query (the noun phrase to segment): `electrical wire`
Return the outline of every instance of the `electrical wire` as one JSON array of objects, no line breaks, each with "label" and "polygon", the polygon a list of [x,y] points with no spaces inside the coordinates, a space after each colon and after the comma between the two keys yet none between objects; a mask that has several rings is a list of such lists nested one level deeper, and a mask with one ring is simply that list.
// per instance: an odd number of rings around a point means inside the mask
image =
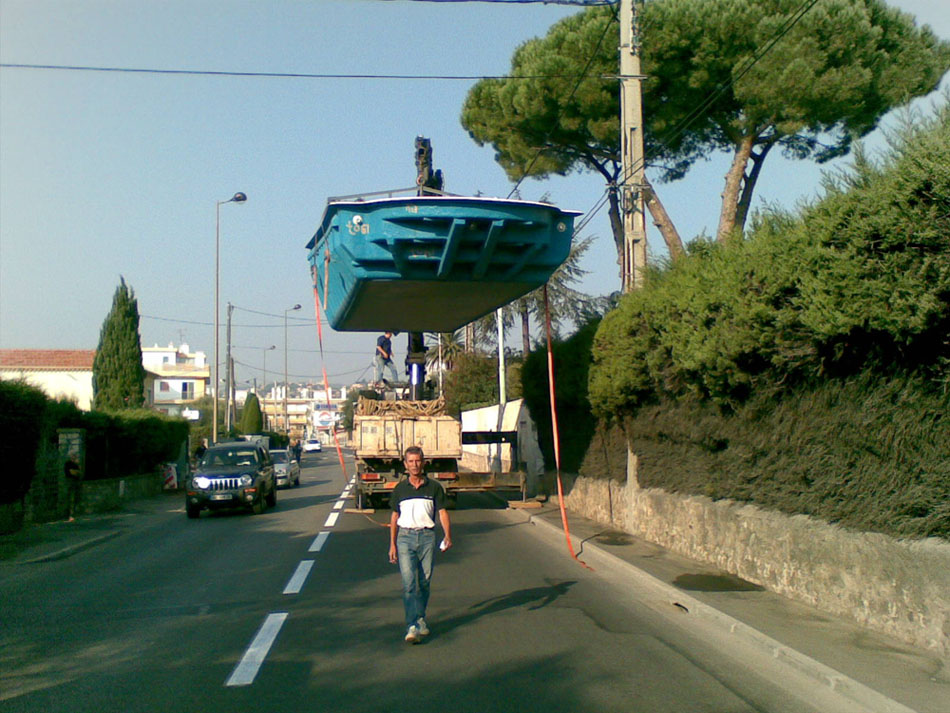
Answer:
[{"label": "electrical wire", "polygon": [[271,78],[343,80],[468,81],[478,81],[486,79],[518,79],[523,80],[553,78],[572,78],[578,75],[456,75],[392,74],[320,73],[236,71],[230,70],[205,70],[79,65],[36,64],[22,63],[0,63],[0,69],[47,70],[82,72],[196,76],[249,78]]}]

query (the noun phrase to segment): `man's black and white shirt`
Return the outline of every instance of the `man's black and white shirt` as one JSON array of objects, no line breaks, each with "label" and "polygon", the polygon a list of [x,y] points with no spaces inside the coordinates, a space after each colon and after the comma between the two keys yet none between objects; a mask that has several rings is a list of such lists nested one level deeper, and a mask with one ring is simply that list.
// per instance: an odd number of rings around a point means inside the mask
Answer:
[{"label": "man's black and white shirt", "polygon": [[419,488],[415,488],[407,478],[400,481],[393,490],[390,499],[392,510],[398,513],[397,525],[402,528],[416,529],[421,528],[434,528],[437,512],[445,507],[446,500],[444,487],[436,481],[426,477],[424,481]]}]

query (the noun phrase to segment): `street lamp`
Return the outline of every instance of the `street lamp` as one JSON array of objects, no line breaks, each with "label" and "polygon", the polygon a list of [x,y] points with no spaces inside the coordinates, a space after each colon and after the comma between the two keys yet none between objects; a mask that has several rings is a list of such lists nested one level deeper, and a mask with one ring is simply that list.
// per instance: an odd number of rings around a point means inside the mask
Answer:
[{"label": "street lamp", "polygon": [[[276,345],[272,345],[263,349],[263,359],[262,396],[266,391],[266,353],[271,350],[276,350]],[[261,405],[264,414],[265,426],[266,431],[266,402],[262,401]]]},{"label": "street lamp", "polygon": [[219,247],[220,205],[231,202],[242,203],[247,200],[247,196],[242,192],[237,192],[228,200],[216,202],[216,226],[215,259],[214,304],[214,325],[213,348],[214,352],[213,369],[213,403],[212,444],[217,443],[218,407],[218,388],[219,384],[218,377],[219,347]]},{"label": "street lamp", "polygon": [[284,425],[286,433],[289,435],[290,431],[289,426],[288,403],[287,404],[288,394],[288,363],[287,356],[288,352],[287,329],[287,318],[288,312],[301,309],[301,304],[296,304],[292,308],[284,309],[284,343],[285,360],[284,400],[283,408],[284,412]]}]

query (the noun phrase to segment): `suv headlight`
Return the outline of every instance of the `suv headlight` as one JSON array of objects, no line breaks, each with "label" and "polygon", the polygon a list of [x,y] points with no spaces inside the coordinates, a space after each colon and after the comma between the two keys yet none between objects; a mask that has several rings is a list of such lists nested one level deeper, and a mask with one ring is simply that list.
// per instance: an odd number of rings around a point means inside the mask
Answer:
[{"label": "suv headlight", "polygon": [[250,486],[253,482],[253,476],[246,474],[241,476],[240,482],[242,486]]},{"label": "suv headlight", "polygon": [[202,476],[198,476],[193,479],[193,483],[196,488],[201,489],[208,489],[210,486],[210,480],[206,477]]}]

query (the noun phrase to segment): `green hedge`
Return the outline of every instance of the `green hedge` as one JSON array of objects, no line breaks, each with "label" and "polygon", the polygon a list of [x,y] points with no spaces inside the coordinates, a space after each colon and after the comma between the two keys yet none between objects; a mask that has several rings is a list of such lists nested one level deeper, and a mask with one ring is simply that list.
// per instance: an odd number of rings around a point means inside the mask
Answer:
[{"label": "green hedge", "polygon": [[[578,330],[571,338],[552,343],[555,378],[557,414],[559,424],[561,469],[566,472],[577,472],[583,459],[596,424],[592,416],[587,394],[588,373],[592,343],[599,321],[592,321]],[[555,462],[550,407],[547,355],[547,349],[530,353],[522,369],[522,386],[523,396],[538,430],[539,445],[548,470],[555,470]]]},{"label": "green hedge", "polygon": [[791,514],[806,514],[861,530],[877,531],[900,537],[950,536],[950,394],[937,394],[919,377],[867,373],[786,391],[778,401],[763,388],[733,413],[724,414],[710,402],[693,399],[667,401],[643,408],[624,421],[624,432],[639,460],[638,480],[643,487],[745,501]]},{"label": "green hedge", "polygon": [[21,382],[0,380],[0,462],[3,466],[0,470],[0,504],[8,504],[22,499],[28,491],[34,475],[38,450],[42,439],[48,437],[49,427],[46,417],[46,411],[49,400],[41,390]]},{"label": "green hedge", "polygon": [[798,219],[775,213],[758,216],[747,240],[728,245],[701,243],[691,245],[690,254],[667,270],[650,273],[646,289],[625,296],[618,308],[604,318],[594,343],[589,395],[594,412],[603,417],[622,416],[660,397],[701,397],[728,409],[737,407],[758,387],[781,382],[788,387],[817,378],[855,374],[867,368],[887,369],[896,364],[902,368],[925,370],[938,389],[950,385],[950,235],[950,108],[946,107],[932,123],[906,139],[881,168],[860,159],[852,173],[829,182],[827,196]]},{"label": "green hedge", "polygon": [[182,443],[186,441],[189,427],[186,421],[143,409],[110,413],[81,411],[73,403],[50,399],[41,390],[20,382],[0,381],[0,427],[4,436],[0,440],[0,453],[6,466],[0,470],[0,503],[15,502],[26,495],[35,476],[38,448],[43,441],[56,448],[57,428],[82,428],[86,433],[85,478],[90,480],[133,475],[153,471],[163,463],[177,460]]},{"label": "green hedge", "polygon": [[[556,348],[562,441],[576,441],[562,460],[569,471],[593,422],[572,378],[589,370],[589,406],[601,423],[584,468],[619,478],[627,438],[640,460],[640,480],[644,486],[751,502],[790,513],[806,513],[856,528],[912,537],[950,536],[950,267],[950,108],[944,106],[933,120],[908,131],[882,165],[873,165],[858,154],[854,169],[828,180],[825,197],[796,216],[774,211],[755,216],[746,239],[729,245],[695,242],[685,258],[648,274],[645,289],[629,294],[602,320],[586,353],[584,334]],[[550,464],[550,444],[543,353],[525,362],[525,389]]]}]

